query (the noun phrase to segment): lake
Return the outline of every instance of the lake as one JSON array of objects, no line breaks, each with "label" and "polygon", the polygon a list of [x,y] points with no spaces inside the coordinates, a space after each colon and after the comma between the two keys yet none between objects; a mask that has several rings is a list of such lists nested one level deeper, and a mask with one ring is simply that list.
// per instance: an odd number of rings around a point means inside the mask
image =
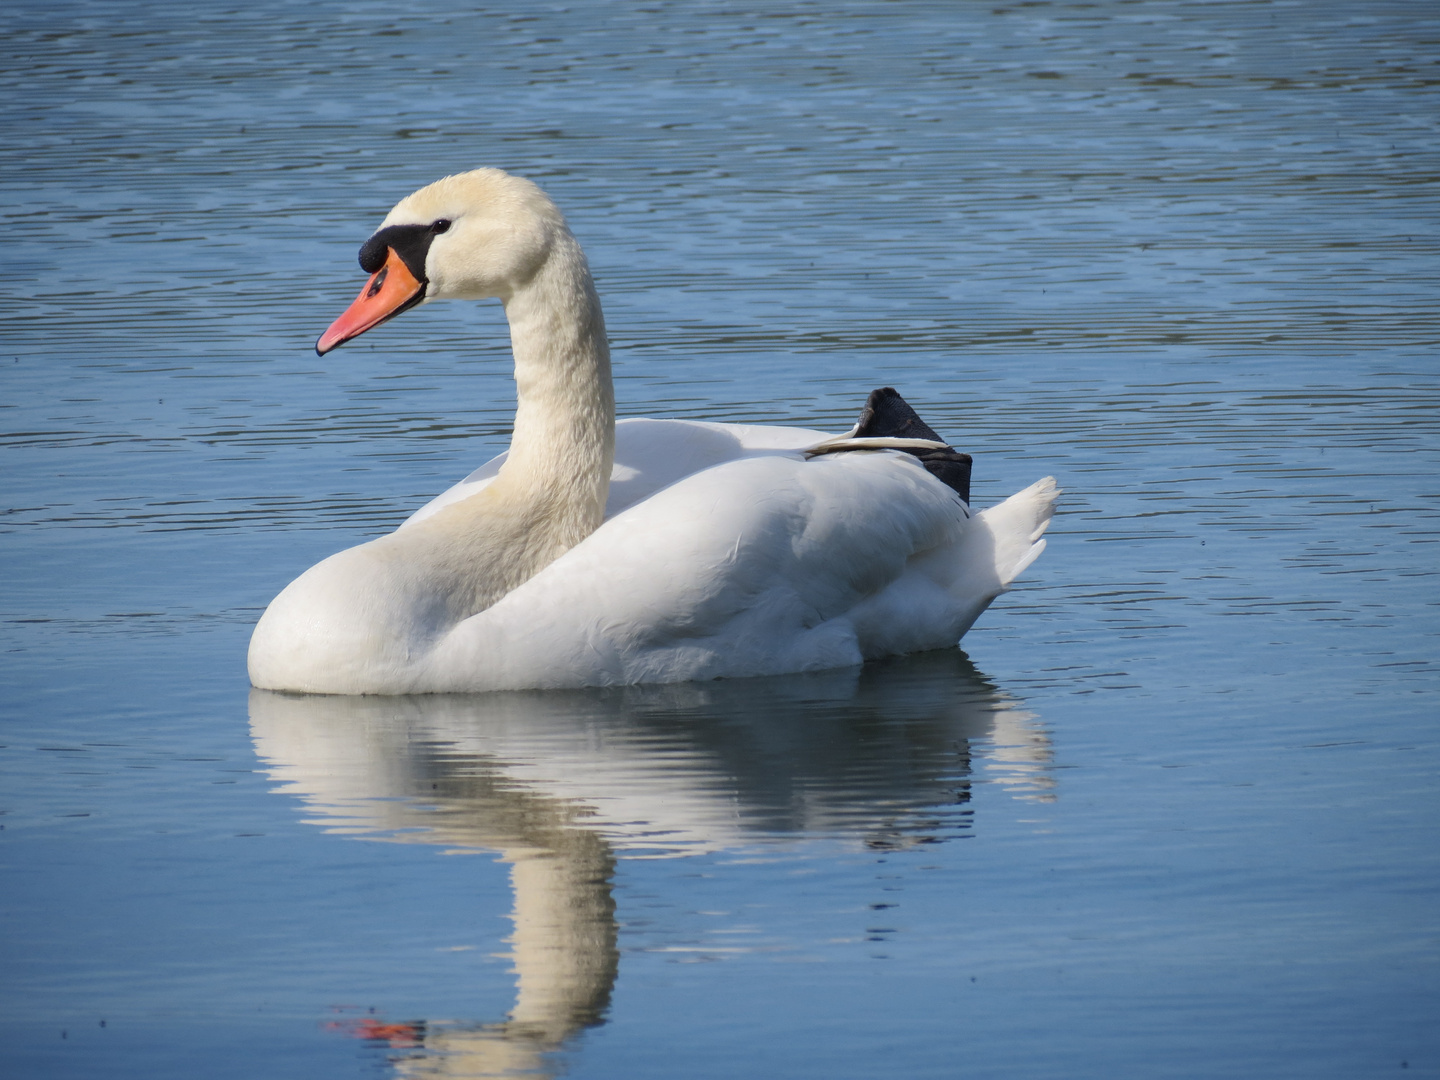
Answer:
[{"label": "lake", "polygon": [[[1440,1074],[1440,14],[1431,3],[916,2],[760,5],[619,2],[460,8],[426,0],[202,5],[20,0],[0,12],[3,109],[0,397],[0,861],[0,1073],[52,1077],[1360,1077]],[[244,655],[254,621],[286,582],[327,554],[380,534],[506,445],[515,401],[499,305],[432,304],[321,359],[312,344],[364,281],[354,256],[394,202],[432,179],[485,164],[529,176],[557,200],[591,259],[612,339],[619,414],[849,428],[870,388],[896,385],[935,429],[975,458],[974,504],[985,507],[1049,473],[1065,488],[1045,553],[952,650],[785,678],[558,692],[345,699],[251,692]]]}]

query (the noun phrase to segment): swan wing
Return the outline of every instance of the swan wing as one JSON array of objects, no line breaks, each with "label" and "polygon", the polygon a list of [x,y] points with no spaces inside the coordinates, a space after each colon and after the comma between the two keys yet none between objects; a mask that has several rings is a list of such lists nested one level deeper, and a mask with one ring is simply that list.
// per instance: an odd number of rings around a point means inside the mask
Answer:
[{"label": "swan wing", "polygon": [[[457,691],[677,681],[824,669],[860,663],[866,657],[952,645],[1032,554],[1046,497],[1039,484],[1019,505],[990,519],[968,517],[965,505],[910,456],[889,451],[835,455],[807,461],[797,449],[746,449],[743,456],[684,476],[611,517],[591,536],[491,607],[457,625],[410,670],[414,685],[386,690]],[[1023,543],[996,534],[997,527],[1013,528],[1015,518],[1027,531]]]}]

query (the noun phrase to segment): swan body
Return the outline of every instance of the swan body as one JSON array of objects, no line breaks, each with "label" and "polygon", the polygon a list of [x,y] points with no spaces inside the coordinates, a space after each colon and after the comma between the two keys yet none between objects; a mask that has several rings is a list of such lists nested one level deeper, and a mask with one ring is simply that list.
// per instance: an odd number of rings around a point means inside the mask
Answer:
[{"label": "swan body", "polygon": [[926,439],[838,436],[805,429],[655,420],[615,421],[604,321],[584,257],[558,211],[535,185],[496,170],[480,170],[436,182],[399,203],[360,253],[371,282],[316,346],[322,353],[413,305],[437,298],[500,298],[505,305],[515,357],[518,404],[511,448],[417,511],[393,533],[330,556],[290,584],[268,607],[251,638],[249,672],[256,687],[317,693],[396,694],[621,684],[777,674],[858,664],[865,659],[953,645],[995,597],[1040,553],[1058,489],[1049,477],[978,515],[915,454],[943,444],[915,417]]}]

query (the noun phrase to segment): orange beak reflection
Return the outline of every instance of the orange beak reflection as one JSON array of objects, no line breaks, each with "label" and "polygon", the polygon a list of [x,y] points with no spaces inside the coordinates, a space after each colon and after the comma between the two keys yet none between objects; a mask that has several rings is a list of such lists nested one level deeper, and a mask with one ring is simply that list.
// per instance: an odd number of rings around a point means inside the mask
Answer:
[{"label": "orange beak reflection", "polygon": [[357,297],[342,315],[336,319],[316,343],[316,353],[321,355],[420,302],[424,298],[425,285],[415,277],[394,249],[389,248],[385,263],[369,280]]}]

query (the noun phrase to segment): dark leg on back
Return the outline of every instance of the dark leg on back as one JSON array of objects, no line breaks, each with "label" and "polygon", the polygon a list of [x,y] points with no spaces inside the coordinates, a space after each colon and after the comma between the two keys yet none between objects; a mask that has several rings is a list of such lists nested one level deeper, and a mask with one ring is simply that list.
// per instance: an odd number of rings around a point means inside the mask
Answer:
[{"label": "dark leg on back", "polygon": [[941,442],[945,441],[926,424],[894,388],[884,387],[872,391],[860,415],[855,437],[892,437],[925,439]]},{"label": "dark leg on back", "polygon": [[[942,438],[929,427],[894,388],[884,387],[872,391],[859,417],[859,426],[854,437],[882,437],[922,439],[943,442]],[[929,472],[956,492],[969,505],[972,457],[948,447],[944,449],[918,449],[905,451],[918,458]]]}]

